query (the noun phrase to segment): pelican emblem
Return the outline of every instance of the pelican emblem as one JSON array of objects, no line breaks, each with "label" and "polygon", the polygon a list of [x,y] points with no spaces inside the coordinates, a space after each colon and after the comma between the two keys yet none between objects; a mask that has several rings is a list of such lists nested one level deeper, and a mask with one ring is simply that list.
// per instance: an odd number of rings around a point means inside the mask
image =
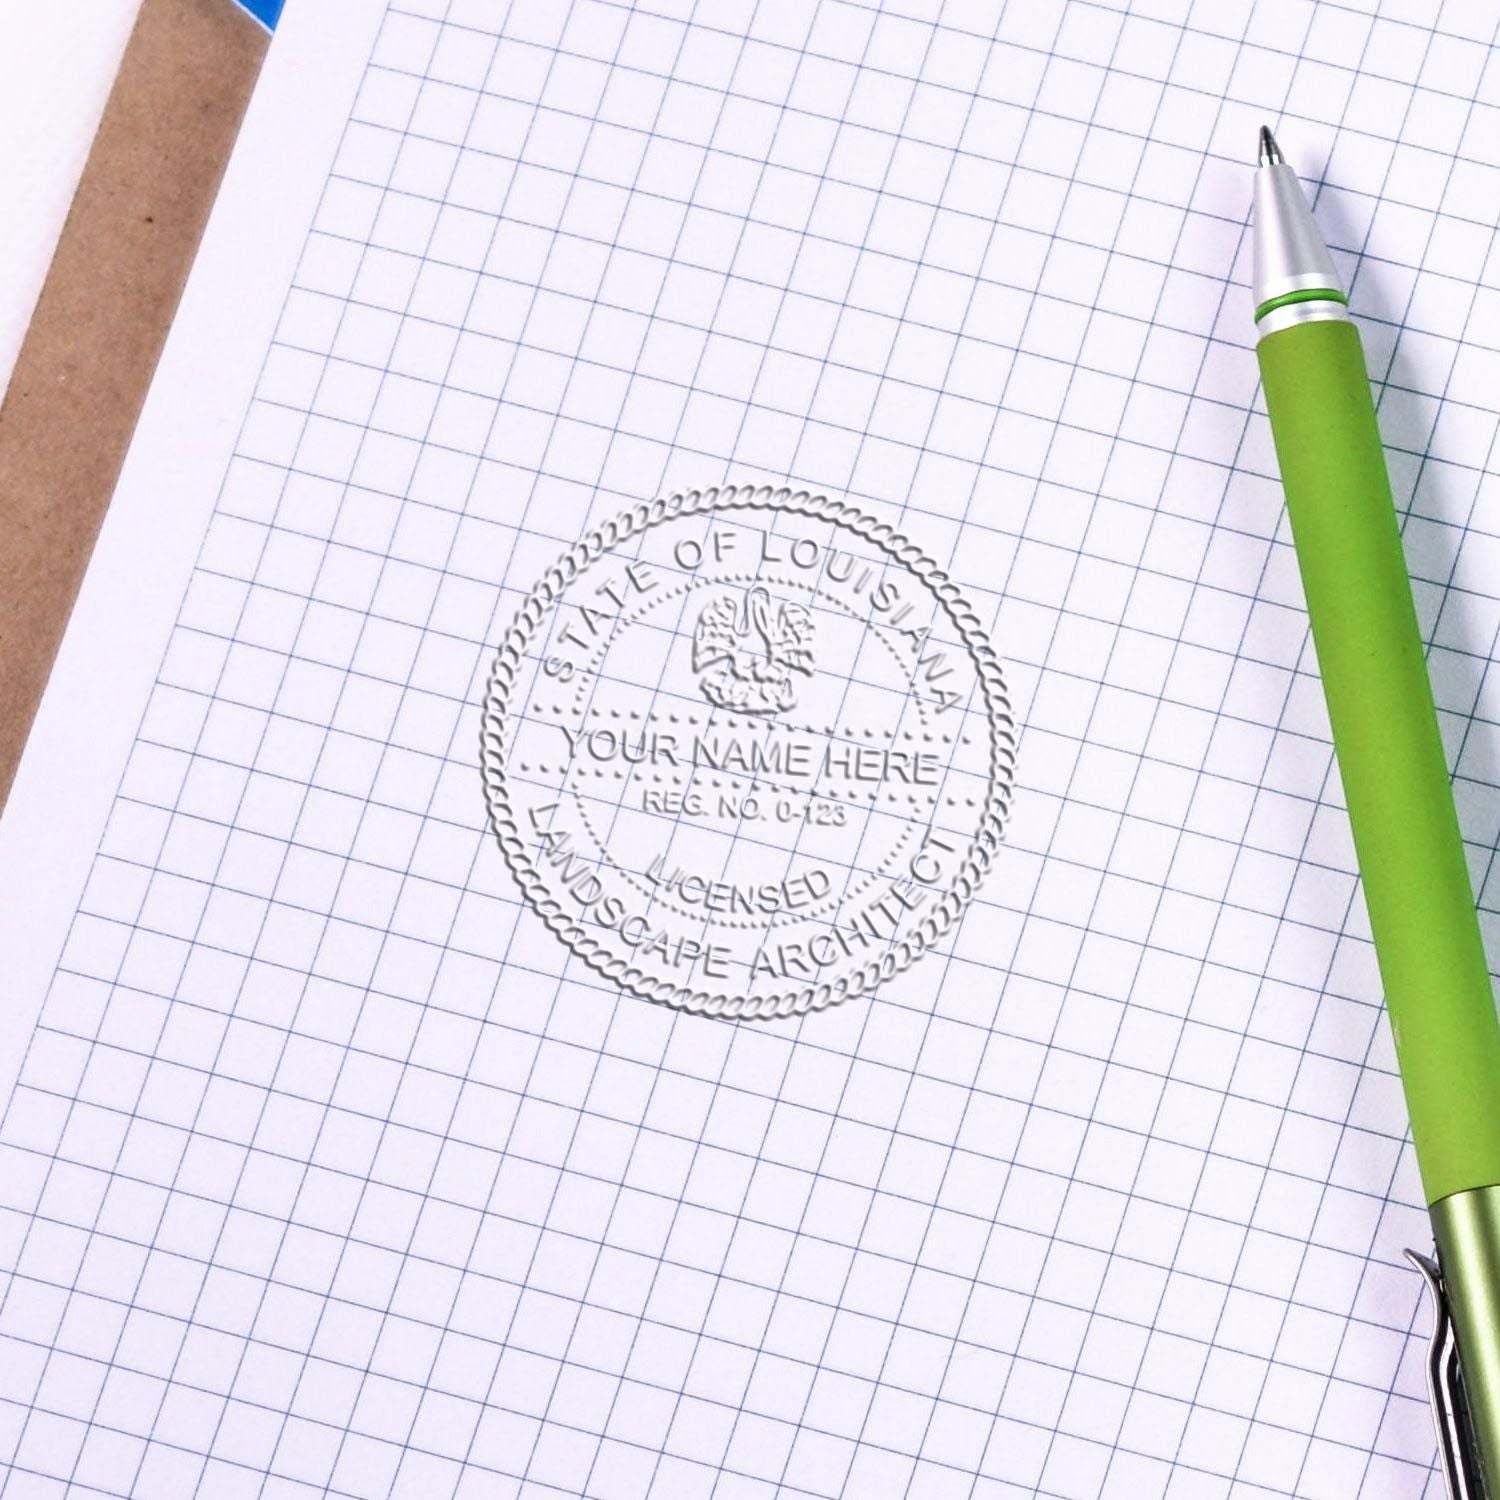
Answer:
[{"label": "pelican emblem", "polygon": [[772,600],[766,588],[756,585],[740,596],[722,594],[704,607],[695,625],[692,662],[705,698],[717,706],[754,714],[773,714],[795,706],[794,672],[812,676],[813,618],[804,604]]}]

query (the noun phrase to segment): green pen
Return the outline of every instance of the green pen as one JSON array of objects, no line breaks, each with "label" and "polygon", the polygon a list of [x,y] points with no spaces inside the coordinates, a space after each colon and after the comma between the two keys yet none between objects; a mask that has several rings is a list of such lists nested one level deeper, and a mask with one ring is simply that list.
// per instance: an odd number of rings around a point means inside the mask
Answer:
[{"label": "green pen", "polygon": [[1332,263],[1298,183],[1269,130],[1261,129],[1254,199],[1254,286],[1257,353],[1424,1191],[1434,1231],[1436,1260],[1409,1250],[1435,1295],[1434,1332],[1428,1365],[1442,1463],[1453,1500],[1500,1497],[1500,1030],[1360,340]]}]

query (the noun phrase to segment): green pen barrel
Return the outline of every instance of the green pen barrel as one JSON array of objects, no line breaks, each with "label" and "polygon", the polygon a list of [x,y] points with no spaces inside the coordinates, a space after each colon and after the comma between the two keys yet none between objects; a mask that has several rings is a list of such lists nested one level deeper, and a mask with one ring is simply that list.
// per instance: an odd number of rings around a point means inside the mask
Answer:
[{"label": "green pen barrel", "polygon": [[1422,1179],[1429,1204],[1464,1190],[1500,1183],[1500,1029],[1360,341],[1353,323],[1330,319],[1293,325],[1262,338],[1257,351],[1294,538]]}]

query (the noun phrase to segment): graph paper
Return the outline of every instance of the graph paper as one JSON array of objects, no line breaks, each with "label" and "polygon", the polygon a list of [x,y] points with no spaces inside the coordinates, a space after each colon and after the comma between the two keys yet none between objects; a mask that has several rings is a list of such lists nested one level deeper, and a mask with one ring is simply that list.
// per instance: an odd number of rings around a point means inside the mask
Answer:
[{"label": "graph paper", "polygon": [[[622,5],[611,0],[301,0],[287,10],[0,834],[5,990],[0,1195],[0,1496],[699,1497],[1436,1500],[1419,1281],[1401,1255],[1428,1236],[1250,343],[1248,158],[1265,121],[1303,172],[1364,332],[1486,936],[1496,954],[1497,375],[1500,69],[1485,5],[1013,0]],[[966,908],[915,962],[841,1005],[777,1021],[715,1021],[640,999],[584,961],[528,903],[492,834],[480,772],[481,712],[498,647],[530,592],[578,538],[652,499],[730,483],[827,495],[901,534],[961,590],[1002,666],[1020,747],[1005,837]]]}]

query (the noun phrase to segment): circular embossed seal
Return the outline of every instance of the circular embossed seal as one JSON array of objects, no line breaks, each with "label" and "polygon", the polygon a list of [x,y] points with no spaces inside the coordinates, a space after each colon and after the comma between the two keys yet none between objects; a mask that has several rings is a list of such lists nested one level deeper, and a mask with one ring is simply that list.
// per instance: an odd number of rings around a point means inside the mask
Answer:
[{"label": "circular embossed seal", "polygon": [[482,720],[482,771],[490,818],[507,862],[544,923],[598,972],[634,994],[695,1012],[737,1019],[808,1012],[867,991],[915,962],[953,923],[981,882],[1007,821],[1016,741],[1002,670],[974,612],[944,573],[896,530],[836,498],[748,485],[677,494],[627,509],[563,555],[527,596],[495,657]]}]

